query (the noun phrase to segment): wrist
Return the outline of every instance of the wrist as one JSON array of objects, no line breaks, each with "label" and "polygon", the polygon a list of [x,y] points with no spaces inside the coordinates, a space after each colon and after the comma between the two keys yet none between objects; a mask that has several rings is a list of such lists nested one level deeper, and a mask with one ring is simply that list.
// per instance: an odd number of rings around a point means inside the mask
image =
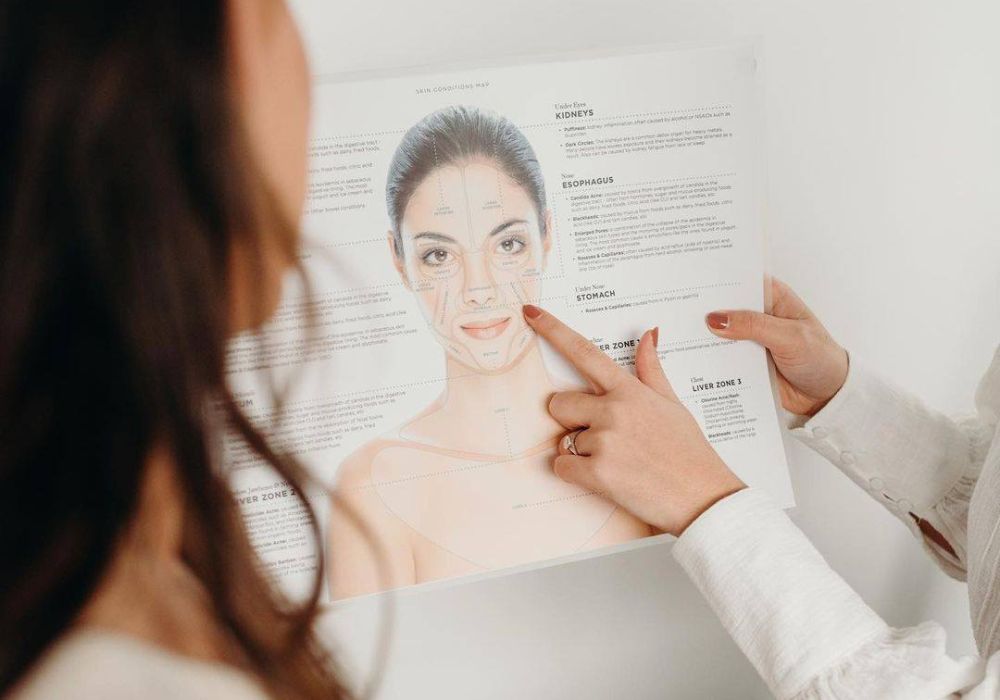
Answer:
[{"label": "wrist", "polygon": [[691,500],[691,504],[682,517],[677,520],[672,528],[664,530],[679,538],[686,529],[715,504],[733,494],[746,489],[747,485],[743,482],[723,464],[726,473],[716,482],[702,491]]},{"label": "wrist", "polygon": [[811,418],[823,410],[845,385],[849,371],[849,353],[841,346],[837,345],[833,353],[834,357],[832,364],[831,378],[828,383],[829,389],[825,392],[823,397],[817,399],[802,415]]}]

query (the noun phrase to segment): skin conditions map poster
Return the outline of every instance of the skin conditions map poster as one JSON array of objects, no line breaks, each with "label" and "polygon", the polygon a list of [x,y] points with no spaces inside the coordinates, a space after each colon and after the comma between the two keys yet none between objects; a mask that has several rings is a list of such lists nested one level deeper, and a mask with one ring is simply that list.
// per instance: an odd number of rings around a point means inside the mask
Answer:
[{"label": "skin conditions map poster", "polygon": [[[754,42],[734,42],[399,74],[342,76],[319,80],[314,90],[310,174],[301,259],[305,274],[289,280],[277,313],[263,330],[234,341],[229,356],[230,380],[244,409],[279,448],[296,456],[323,485],[307,495],[320,520],[318,541],[293,490],[236,440],[226,445],[226,461],[255,545],[272,573],[292,590],[309,584],[322,560],[328,601],[589,556],[666,538],[603,496],[559,480],[550,467],[564,429],[546,414],[552,393],[585,386],[569,366],[535,336],[521,317],[522,304],[536,303],[574,327],[623,366],[630,366],[642,332],[659,325],[659,355],[673,386],[724,460],[745,481],[790,507],[792,497],[767,361],[761,347],[718,339],[705,328],[704,314],[715,309],[764,307],[765,256],[758,53]],[[268,398],[276,386],[281,404]]]}]

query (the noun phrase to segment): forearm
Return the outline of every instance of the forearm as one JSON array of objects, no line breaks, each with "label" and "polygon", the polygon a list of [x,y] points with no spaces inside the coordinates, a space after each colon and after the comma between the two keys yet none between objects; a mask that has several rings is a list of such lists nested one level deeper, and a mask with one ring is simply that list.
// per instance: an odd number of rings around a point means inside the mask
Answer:
[{"label": "forearm", "polygon": [[803,423],[801,419],[791,426],[793,435],[836,465],[898,518],[917,536],[924,537],[929,550],[949,574],[961,578],[964,574],[966,528],[968,502],[982,466],[990,434],[990,425],[976,417],[956,420],[928,408],[918,399],[873,375],[852,358],[850,373],[843,389],[815,416]]},{"label": "forearm", "polygon": [[[691,525],[675,544],[674,555],[718,614],[720,620],[778,698],[943,698],[982,677],[982,665],[972,661],[955,661],[944,655],[941,631],[935,626],[893,631],[828,565],[786,515],[761,493],[748,489],[720,501]],[[896,688],[911,694],[890,694],[887,688]]]},{"label": "forearm", "polygon": [[[765,495],[750,488],[720,501],[693,523],[679,538],[672,552],[713,608],[728,631],[778,698],[791,698],[816,677],[851,652],[887,629],[887,625],[831,570],[805,537]],[[816,645],[816,636],[825,641]]]}]

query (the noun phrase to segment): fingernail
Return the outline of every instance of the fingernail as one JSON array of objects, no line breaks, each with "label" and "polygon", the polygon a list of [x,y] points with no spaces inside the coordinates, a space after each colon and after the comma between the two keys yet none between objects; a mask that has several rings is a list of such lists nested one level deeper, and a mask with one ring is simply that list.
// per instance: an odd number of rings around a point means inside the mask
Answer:
[{"label": "fingernail", "polygon": [[659,329],[657,325],[652,331],[652,339],[654,346],[654,348],[658,347],[658,337]]},{"label": "fingernail", "polygon": [[536,306],[529,304],[527,304],[522,306],[522,311],[525,317],[531,319],[536,319],[542,315],[543,311],[542,309]]},{"label": "fingernail", "polygon": [[708,326],[713,329],[718,330],[724,330],[728,328],[730,323],[729,314],[722,312],[712,312],[707,315],[706,320]]}]

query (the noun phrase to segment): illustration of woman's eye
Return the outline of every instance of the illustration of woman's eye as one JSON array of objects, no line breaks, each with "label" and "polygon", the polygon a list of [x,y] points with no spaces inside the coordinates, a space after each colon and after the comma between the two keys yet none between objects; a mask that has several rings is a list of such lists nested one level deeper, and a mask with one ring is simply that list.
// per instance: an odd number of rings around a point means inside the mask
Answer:
[{"label": "illustration of woman's eye", "polygon": [[432,266],[441,266],[446,264],[452,260],[452,254],[448,251],[441,248],[436,248],[428,251],[422,255],[422,261],[426,264]]},{"label": "illustration of woman's eye", "polygon": [[503,238],[496,246],[496,252],[506,255],[516,255],[520,253],[526,248],[526,244],[521,238],[514,236]]}]

